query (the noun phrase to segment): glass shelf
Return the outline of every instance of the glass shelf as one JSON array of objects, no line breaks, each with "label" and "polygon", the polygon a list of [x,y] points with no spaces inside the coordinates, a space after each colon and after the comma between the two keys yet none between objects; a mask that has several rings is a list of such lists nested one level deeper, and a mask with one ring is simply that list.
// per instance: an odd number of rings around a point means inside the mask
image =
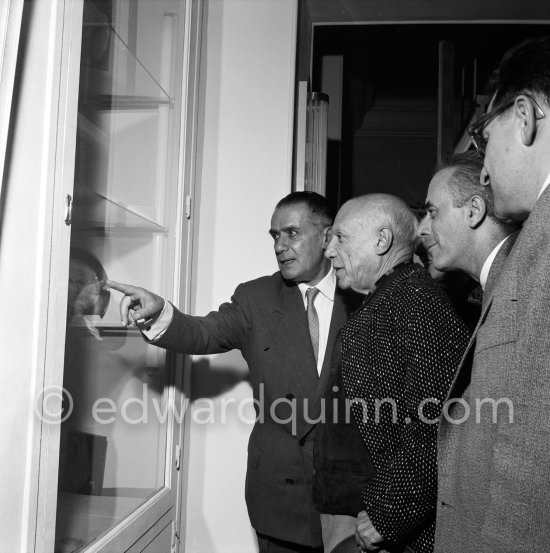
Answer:
[{"label": "glass shelf", "polygon": [[112,527],[120,523],[143,503],[143,499],[138,498],[114,496],[94,496],[60,492],[58,502],[58,515],[56,523],[56,547],[55,551],[75,553],[83,550],[100,536],[104,534]]},{"label": "glass shelf", "polygon": [[139,110],[156,109],[162,105],[173,106],[173,99],[169,98],[160,98],[141,96],[111,95],[102,95],[92,99],[88,99],[81,102],[81,108],[89,108],[103,110]]},{"label": "glass shelf", "polygon": [[129,232],[133,233],[137,231],[157,233],[167,233],[168,229],[152,220],[136,212],[132,208],[110,199],[86,186],[75,184],[72,214],[72,227],[76,230]]},{"label": "glass shelf", "polygon": [[[175,506],[176,493],[161,493],[175,478],[170,460],[177,433],[172,434],[170,386],[173,378],[165,351],[145,342],[138,328],[121,326],[118,292],[106,289],[105,280],[133,283],[164,293],[173,289],[179,232],[178,222],[180,105],[181,92],[180,33],[182,3],[171,0],[84,0],[82,43],[79,80],[66,321],[63,364],[64,411],[59,436],[59,463],[55,549],[57,553],[117,550],[109,545],[124,543],[130,533],[127,522],[132,515],[140,528],[166,513],[169,506]],[[111,531],[108,544],[91,545]]]},{"label": "glass shelf", "polygon": [[91,2],[85,2],[81,64],[81,83],[79,97],[79,107],[82,112],[85,108],[105,110],[132,110],[155,109],[162,105],[172,106],[174,101],[137,55]]}]

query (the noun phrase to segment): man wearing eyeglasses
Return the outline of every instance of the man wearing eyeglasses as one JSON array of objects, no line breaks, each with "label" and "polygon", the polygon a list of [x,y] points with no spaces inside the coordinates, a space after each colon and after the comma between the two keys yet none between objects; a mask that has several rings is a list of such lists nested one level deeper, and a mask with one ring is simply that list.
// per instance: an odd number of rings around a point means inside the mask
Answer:
[{"label": "man wearing eyeglasses", "polygon": [[492,77],[491,85],[493,92],[488,111],[470,130],[474,147],[485,155],[480,182],[493,188],[495,215],[506,221],[523,222],[523,228],[489,297],[485,297],[481,319],[449,393],[447,415],[441,422],[439,438],[439,485],[435,551],[439,553],[480,551],[484,553],[549,551],[550,537],[550,338],[550,193],[547,189],[550,179],[550,37],[527,40],[507,52]]}]

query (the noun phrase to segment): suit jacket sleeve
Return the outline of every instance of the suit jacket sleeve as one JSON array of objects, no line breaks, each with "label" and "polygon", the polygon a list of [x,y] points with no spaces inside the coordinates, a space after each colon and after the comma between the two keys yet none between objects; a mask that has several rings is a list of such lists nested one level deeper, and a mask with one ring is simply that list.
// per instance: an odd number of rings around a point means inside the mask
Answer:
[{"label": "suit jacket sleeve", "polygon": [[399,446],[379,468],[376,476],[364,487],[363,496],[366,510],[374,526],[385,539],[397,542],[403,542],[434,514],[437,496],[437,473],[436,444],[438,427],[437,423],[447,392],[468,340],[468,331],[450,304],[434,291],[420,294],[414,287],[407,287],[404,292],[412,295],[412,308],[410,298],[405,309],[403,303],[397,302],[394,312],[396,333],[395,350],[395,366],[405,366],[404,387],[402,391],[404,411],[397,416],[401,419],[389,430],[400,434],[395,438]]},{"label": "suit jacket sleeve", "polygon": [[167,330],[155,344],[164,348],[187,354],[205,354],[220,353],[235,349],[245,350],[246,340],[250,326],[249,298],[246,284],[240,284],[229,302],[223,303],[217,311],[213,311],[205,316],[192,316],[184,314],[174,307],[174,316]]}]

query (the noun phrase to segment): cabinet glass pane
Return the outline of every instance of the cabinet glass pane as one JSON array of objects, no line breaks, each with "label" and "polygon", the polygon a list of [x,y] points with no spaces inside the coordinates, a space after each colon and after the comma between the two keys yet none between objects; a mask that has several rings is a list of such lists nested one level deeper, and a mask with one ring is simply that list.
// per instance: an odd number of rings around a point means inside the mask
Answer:
[{"label": "cabinet glass pane", "polygon": [[56,534],[56,552],[80,551],[111,529],[165,486],[167,461],[168,411],[166,356],[162,350],[144,343],[138,330],[121,327],[118,306],[120,297],[104,288],[105,279],[134,283],[165,294],[172,286],[177,180],[173,170],[178,145],[173,136],[177,127],[173,106],[174,39],[182,22],[179,0],[85,0],[84,8],[68,298],[64,377],[65,396],[60,448]]}]

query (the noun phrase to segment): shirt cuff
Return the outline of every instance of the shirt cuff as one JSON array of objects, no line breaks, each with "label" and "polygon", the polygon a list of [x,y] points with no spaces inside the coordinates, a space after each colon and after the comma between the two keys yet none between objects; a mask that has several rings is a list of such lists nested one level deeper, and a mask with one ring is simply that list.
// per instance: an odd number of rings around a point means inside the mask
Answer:
[{"label": "shirt cuff", "polygon": [[160,314],[153,323],[152,323],[145,329],[141,329],[145,337],[152,342],[159,340],[166,331],[172,320],[173,316],[173,308],[170,302],[164,300],[164,305]]}]

